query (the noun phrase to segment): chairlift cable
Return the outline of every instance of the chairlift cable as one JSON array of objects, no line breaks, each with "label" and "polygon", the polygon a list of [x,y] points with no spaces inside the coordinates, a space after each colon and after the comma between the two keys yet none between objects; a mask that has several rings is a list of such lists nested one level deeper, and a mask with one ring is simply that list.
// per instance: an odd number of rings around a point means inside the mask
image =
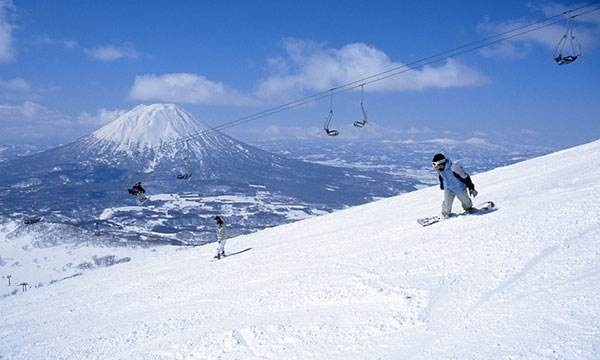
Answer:
[{"label": "chairlift cable", "polygon": [[551,26],[563,21],[564,19],[549,21],[567,15],[571,19],[598,11],[600,7],[574,14],[576,12],[600,4],[599,0],[565,11],[558,14],[507,30],[501,33],[478,40],[413,61],[366,77],[319,92],[267,109],[200,131],[193,133],[162,145],[173,144],[173,145],[213,132],[218,132],[275,114],[284,111],[314,102],[336,94],[352,90],[361,86],[377,82],[445,60],[486,47]]},{"label": "chairlift cable", "polygon": [[[276,108],[272,108],[259,113],[204,130],[201,135],[212,131],[220,131],[256,120],[268,116],[293,108],[323,99],[329,96],[328,92],[333,90],[335,94],[352,90],[361,86],[361,84],[355,85],[357,81],[351,83],[327,90],[327,94],[323,95],[323,92],[304,98],[298,100],[292,104],[286,107],[282,106]],[[550,23],[538,26],[538,27],[515,34],[509,37],[502,38],[488,43],[466,49],[445,57],[432,60],[421,64],[417,66],[413,66],[382,76],[381,75],[389,71],[370,76],[372,80],[363,82],[366,84],[370,84],[384,80],[429,65],[473,51],[532,32],[554,25],[562,21],[561,19]],[[599,7],[585,13],[589,13],[600,10]],[[381,77],[375,78],[377,76]]]},{"label": "chairlift cable", "polygon": [[[360,86],[355,84],[365,79],[372,78],[392,71],[390,70],[370,76],[366,78],[318,93],[272,108],[232,121],[207,129],[199,134],[204,134],[213,131],[219,131],[240,125],[268,116],[296,107],[320,100],[328,96],[330,91],[334,91],[338,93],[351,90]],[[516,34],[509,37],[501,38],[489,43],[486,43],[475,47],[471,47],[443,58],[427,62],[417,66],[410,67],[404,70],[395,72],[387,76],[364,82],[366,84],[372,83],[386,79],[390,77],[399,75],[405,72],[414,70],[421,67],[469,52],[473,51],[522,35],[553,25],[563,20],[558,20]],[[600,8],[596,8],[586,12],[571,16],[574,17],[583,15],[600,10]],[[478,41],[473,43],[462,46],[453,50],[466,48],[469,45],[482,42]],[[513,32],[527,26],[521,26],[505,33]],[[529,26],[544,22],[540,20],[528,25]],[[562,14],[549,17],[554,18]],[[406,68],[409,64],[401,66]],[[197,136],[195,133],[189,136]],[[419,63],[416,61],[410,64]],[[444,54],[452,51],[451,49]]]}]

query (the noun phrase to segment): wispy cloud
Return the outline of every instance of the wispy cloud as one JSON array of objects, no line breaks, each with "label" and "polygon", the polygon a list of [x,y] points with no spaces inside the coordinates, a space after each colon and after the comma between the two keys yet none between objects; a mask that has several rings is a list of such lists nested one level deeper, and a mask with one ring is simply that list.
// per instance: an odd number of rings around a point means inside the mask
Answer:
[{"label": "wispy cloud", "polygon": [[128,111],[123,109],[112,109],[100,108],[94,113],[82,112],[77,118],[79,122],[88,125],[95,125],[102,126],[114,120]]},{"label": "wispy cloud", "polygon": [[10,13],[15,10],[15,8],[11,0],[0,0],[0,63],[6,63],[14,60],[16,56],[16,52],[14,48],[13,41],[13,34],[12,34],[14,27],[9,21]]},{"label": "wispy cloud", "polygon": [[32,101],[25,101],[17,104],[0,104],[0,126],[2,130],[0,134],[0,142],[14,143],[16,141],[34,142],[51,140],[55,144],[71,141],[83,135],[88,134],[127,111],[119,109],[113,110],[102,108],[90,113],[84,112],[77,115],[72,115],[51,109],[42,104]]},{"label": "wispy cloud", "polygon": [[[532,3],[527,6],[535,12],[540,12],[547,17],[562,13],[570,9],[578,8],[590,4],[589,3],[582,3],[566,5],[564,4],[554,3],[534,4]],[[600,26],[600,12],[591,12],[582,16],[576,16],[573,20],[578,23],[593,23]],[[597,5],[596,3],[595,5],[586,7],[577,12],[586,12],[595,8]]]},{"label": "wispy cloud", "polygon": [[122,47],[109,45],[88,49],[84,49],[84,52],[88,55],[97,60],[105,62],[110,62],[122,59],[136,59],[139,57],[139,53],[134,49],[130,45]]},{"label": "wispy cloud", "polygon": [[[287,39],[283,41],[285,55],[278,58],[269,59],[269,64],[273,65],[274,74],[266,78],[259,83],[256,91],[258,97],[265,98],[286,94],[296,94],[308,91],[323,91],[347,83],[395,68],[403,67],[403,63],[394,61],[384,52],[372,46],[362,43],[354,43],[346,45],[338,49],[330,48],[318,43],[294,39]],[[367,86],[369,91],[387,92],[400,91],[413,91],[434,88],[466,87],[482,85],[487,81],[486,77],[477,70],[450,58],[444,64],[437,66],[427,66]]]},{"label": "wispy cloud", "polygon": [[24,79],[20,78],[13,78],[15,79],[4,80],[0,79],[0,101],[11,101],[32,100],[37,99],[39,96],[33,88],[29,82]]},{"label": "wispy cloud", "polygon": [[116,45],[106,45],[94,47],[85,47],[79,44],[76,40],[70,39],[52,37],[46,34],[35,38],[34,44],[38,46],[45,46],[58,47],[66,49],[75,49],[81,51],[92,59],[103,62],[112,62],[124,59],[138,59],[141,55],[130,42],[120,46]]},{"label": "wispy cloud", "polygon": [[48,35],[43,35],[37,37],[34,42],[38,45],[59,46],[68,49],[72,49],[77,47],[78,45],[77,41],[68,39],[53,38]]},{"label": "wispy cloud", "polygon": [[71,119],[65,115],[48,109],[41,104],[29,101],[26,101],[20,104],[6,104],[0,105],[0,122],[2,129],[0,141],[12,142],[20,140],[28,142],[39,140],[45,140],[49,138],[49,134],[54,134],[53,136],[63,141],[73,135],[74,129]]},{"label": "wispy cloud", "polygon": [[134,83],[130,91],[129,98],[133,100],[149,101],[147,100],[199,104],[238,105],[250,105],[255,102],[251,97],[243,95],[235,89],[220,82],[212,81],[201,75],[186,73],[171,73],[159,75],[151,74],[136,76]]},{"label": "wispy cloud", "polygon": [[[496,45],[482,49],[480,53],[485,56],[489,57],[505,59],[521,59],[526,57],[530,53],[534,46],[539,46],[551,50],[555,49],[559,41],[567,31],[566,21],[558,23],[507,40]],[[600,13],[593,13],[582,16],[573,18],[574,26],[574,34],[577,40],[584,49],[594,48],[600,45]],[[487,18],[477,26],[477,30],[482,33],[495,35],[532,23],[532,19],[514,19],[501,22],[495,22]],[[534,12],[541,13],[545,16],[551,16],[559,14],[569,9],[578,7],[582,5],[572,5],[568,7],[561,4],[550,3],[542,5],[530,5],[529,8]]]}]

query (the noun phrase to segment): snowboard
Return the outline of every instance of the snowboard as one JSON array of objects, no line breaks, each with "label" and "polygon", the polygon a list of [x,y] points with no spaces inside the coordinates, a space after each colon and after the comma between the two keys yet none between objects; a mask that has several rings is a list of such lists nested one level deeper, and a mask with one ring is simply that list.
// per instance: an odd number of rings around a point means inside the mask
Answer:
[{"label": "snowboard", "polygon": [[226,254],[225,256],[222,256],[219,258],[214,257],[209,261],[214,262],[221,261],[225,259],[227,256]]},{"label": "snowboard", "polygon": [[[461,214],[450,214],[449,218],[465,215],[475,215],[487,212],[496,207],[493,201],[488,201],[481,204],[475,207],[474,206],[475,210],[470,212],[465,212]],[[446,219],[440,215],[436,215],[438,216],[434,216],[417,219],[418,223],[423,226],[428,226],[436,223]]]}]

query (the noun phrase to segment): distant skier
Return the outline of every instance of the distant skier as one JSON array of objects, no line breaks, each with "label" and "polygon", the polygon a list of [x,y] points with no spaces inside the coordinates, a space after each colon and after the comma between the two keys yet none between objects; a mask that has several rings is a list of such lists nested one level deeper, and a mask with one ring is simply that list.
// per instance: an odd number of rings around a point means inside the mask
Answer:
[{"label": "distant skier", "polygon": [[458,163],[454,163],[448,159],[441,153],[436,153],[432,160],[432,165],[437,171],[441,189],[444,190],[444,200],[442,204],[442,215],[445,219],[450,216],[452,209],[452,205],[455,197],[458,197],[465,212],[470,212],[474,211],[473,205],[469,196],[476,197],[478,193],[470,177]]},{"label": "distant skier", "polygon": [[221,259],[221,257],[226,257],[224,249],[226,241],[226,235],[224,222],[220,216],[215,216],[214,218],[216,225],[216,235],[218,244],[217,253],[215,257],[213,258],[217,259]]}]

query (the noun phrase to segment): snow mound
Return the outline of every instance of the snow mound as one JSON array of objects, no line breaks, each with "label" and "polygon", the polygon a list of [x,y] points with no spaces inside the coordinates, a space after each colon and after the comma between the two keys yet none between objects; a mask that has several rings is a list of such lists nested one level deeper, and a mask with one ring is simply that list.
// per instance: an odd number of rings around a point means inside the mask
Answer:
[{"label": "snow mound", "polygon": [[456,217],[425,228],[416,223],[417,218],[438,213],[443,195],[436,186],[353,208],[231,239],[227,243],[228,258],[213,262],[214,246],[178,249],[172,247],[160,249],[153,256],[133,257],[131,261],[0,300],[0,353],[8,359],[267,359],[368,359],[598,359],[600,355],[600,304],[598,295],[600,291],[600,203],[596,196],[600,191],[600,168],[595,165],[600,154],[599,141],[473,176],[482,201],[495,200],[498,210],[481,215]]},{"label": "snow mound", "polygon": [[153,104],[151,105],[140,105],[120,116],[115,120],[96,131],[92,134],[97,140],[112,142],[120,149],[140,149],[153,147],[157,147],[166,142],[170,142],[208,129],[208,127],[197,122],[191,114],[174,104]]}]

